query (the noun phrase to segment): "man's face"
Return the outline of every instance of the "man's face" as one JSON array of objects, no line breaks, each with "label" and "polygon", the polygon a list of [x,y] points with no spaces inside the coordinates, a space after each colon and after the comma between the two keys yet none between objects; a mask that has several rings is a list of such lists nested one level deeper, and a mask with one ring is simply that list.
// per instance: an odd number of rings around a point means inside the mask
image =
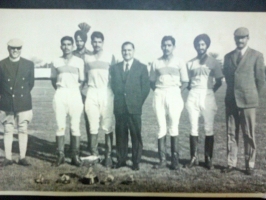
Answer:
[{"label": "man's face", "polygon": [[133,59],[134,55],[134,50],[132,45],[130,44],[126,44],[128,45],[124,45],[122,49],[122,54],[123,58],[125,61],[129,61],[129,60]]},{"label": "man's face", "polygon": [[249,38],[249,36],[236,36],[234,37],[236,45],[238,49],[242,49],[245,48],[248,42]]},{"label": "man's face", "polygon": [[85,42],[83,41],[79,35],[75,38],[76,45],[78,50],[82,50],[85,46]]},{"label": "man's face", "polygon": [[102,51],[103,47],[103,42],[101,38],[94,37],[92,41],[91,42],[92,46],[94,50],[94,52],[98,52]]},{"label": "man's face", "polygon": [[206,43],[202,40],[200,40],[196,45],[195,47],[198,54],[199,55],[204,55],[207,51],[207,47]]},{"label": "man's face", "polygon": [[173,45],[171,40],[167,40],[165,41],[164,41],[161,47],[161,48],[163,52],[164,56],[168,56],[172,54],[174,49],[175,49],[175,46]]},{"label": "man's face", "polygon": [[63,42],[62,40],[61,46],[61,50],[62,50],[64,55],[66,55],[72,53],[73,49],[73,45],[71,41],[69,40],[64,40]]},{"label": "man's face", "polygon": [[22,47],[12,47],[8,46],[8,50],[10,58],[15,59],[20,57],[21,53],[21,51]]}]

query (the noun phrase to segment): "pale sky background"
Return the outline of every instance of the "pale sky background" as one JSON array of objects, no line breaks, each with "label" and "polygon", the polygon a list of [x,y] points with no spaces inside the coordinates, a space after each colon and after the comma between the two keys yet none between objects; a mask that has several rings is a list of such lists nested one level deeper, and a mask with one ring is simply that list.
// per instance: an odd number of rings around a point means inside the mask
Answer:
[{"label": "pale sky background", "polygon": [[153,61],[162,55],[160,44],[162,37],[166,35],[172,35],[176,40],[176,45],[175,54],[186,62],[197,55],[193,46],[193,40],[198,34],[207,33],[211,39],[211,45],[208,51],[218,53],[221,59],[227,53],[235,48],[235,43],[233,37],[233,33],[236,28],[243,26],[248,28],[250,32],[250,37],[249,46],[261,52],[266,56],[266,13],[252,12],[213,12],[191,11],[150,11],[122,10],[70,10],[64,9],[57,10],[53,9],[0,9],[1,38],[0,43],[0,60],[8,56],[7,47],[7,42],[13,38],[19,38],[23,40],[24,44],[22,51],[22,57],[29,59],[36,56],[46,62],[50,62],[63,54],[60,49],[60,39],[64,36],[68,35],[73,37],[75,31],[79,29],[78,24],[82,22],[87,22],[91,27],[88,36],[88,40],[86,47],[91,50],[90,36],[93,31],[101,31],[105,37],[104,50],[113,53],[117,59],[121,60],[121,44],[126,41],[130,41],[134,43],[136,48],[135,57],[145,64]]}]

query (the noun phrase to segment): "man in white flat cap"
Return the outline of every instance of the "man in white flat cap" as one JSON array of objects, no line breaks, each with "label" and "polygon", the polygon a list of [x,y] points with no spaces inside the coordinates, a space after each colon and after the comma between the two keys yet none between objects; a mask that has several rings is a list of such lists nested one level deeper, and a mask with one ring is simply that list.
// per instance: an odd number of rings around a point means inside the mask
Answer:
[{"label": "man in white flat cap", "polygon": [[14,128],[17,123],[20,156],[18,164],[24,166],[30,166],[30,163],[25,159],[26,155],[28,139],[28,124],[31,122],[33,114],[32,113],[32,104],[31,91],[34,85],[34,63],[21,57],[20,57],[23,44],[20,39],[12,39],[7,43],[8,47],[9,57],[4,59],[0,63],[0,109],[3,115],[1,123],[3,124],[4,128],[4,139],[5,155],[5,159],[2,164],[3,167],[13,164],[12,157],[12,148]]},{"label": "man in white flat cap", "polygon": [[244,142],[245,166],[247,175],[252,175],[254,171],[256,150],[255,135],[256,112],[256,108],[259,104],[259,96],[265,82],[265,71],[263,54],[255,50],[248,47],[249,31],[247,28],[241,27],[234,31],[234,37],[237,48],[226,55],[224,59],[224,75],[227,85],[225,100],[226,112],[227,140],[227,158],[228,166],[222,172],[227,173],[234,171],[237,163],[237,159],[239,131],[241,125]]}]

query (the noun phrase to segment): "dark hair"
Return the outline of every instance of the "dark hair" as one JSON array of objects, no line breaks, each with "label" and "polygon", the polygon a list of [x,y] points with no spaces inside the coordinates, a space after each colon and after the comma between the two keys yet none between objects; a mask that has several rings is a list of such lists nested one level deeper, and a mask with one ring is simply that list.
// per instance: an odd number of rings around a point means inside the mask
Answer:
[{"label": "dark hair", "polygon": [[200,40],[203,40],[205,43],[208,49],[211,43],[210,37],[206,34],[201,34],[197,36],[196,37],[194,40],[193,45],[194,43],[194,47],[195,49],[198,44]]},{"label": "dark hair", "polygon": [[74,44],[74,41],[72,37],[70,36],[64,36],[63,38],[62,36],[61,42],[61,46],[64,40],[65,41],[66,40],[71,41],[72,45]]},{"label": "dark hair", "polygon": [[171,36],[164,36],[161,41],[161,44],[162,46],[165,41],[170,40],[175,47],[175,39]]},{"label": "dark hair", "polygon": [[121,47],[123,50],[123,47],[127,45],[130,45],[134,48],[132,49],[135,49],[135,47],[133,43],[129,41],[127,41],[123,43]]},{"label": "dark hair", "polygon": [[101,32],[97,31],[94,31],[91,35],[91,40],[93,40],[95,38],[101,38],[103,42],[104,40],[104,36]]}]

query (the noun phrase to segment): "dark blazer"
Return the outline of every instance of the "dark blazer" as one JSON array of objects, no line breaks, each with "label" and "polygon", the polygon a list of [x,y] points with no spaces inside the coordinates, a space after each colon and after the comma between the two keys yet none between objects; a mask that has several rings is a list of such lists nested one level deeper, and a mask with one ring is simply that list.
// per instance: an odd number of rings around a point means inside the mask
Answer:
[{"label": "dark blazer", "polygon": [[225,55],[224,62],[224,68],[223,70],[227,86],[225,101],[226,105],[230,105],[235,100],[237,107],[242,108],[250,108],[257,107],[259,103],[259,94],[262,89],[265,82],[265,68],[264,63],[263,54],[248,47],[240,62],[238,66],[236,63],[237,57],[237,51],[235,50]]},{"label": "dark blazer", "polygon": [[34,85],[34,63],[21,57],[14,86],[10,84],[12,83],[11,78],[14,78],[14,74],[12,77],[10,69],[8,65],[9,61],[9,58],[0,61],[0,96],[1,94],[0,103],[0,110],[12,112],[20,112],[30,110],[32,109],[32,104],[31,91]]},{"label": "dark blazer", "polygon": [[123,61],[115,65],[111,66],[110,72],[111,74],[111,85],[114,95],[114,114],[123,114],[127,111],[131,114],[142,114],[142,106],[150,91],[150,86],[148,73],[147,66],[139,62],[135,58],[130,69],[125,83],[123,81],[123,72],[124,74],[123,65]]}]

